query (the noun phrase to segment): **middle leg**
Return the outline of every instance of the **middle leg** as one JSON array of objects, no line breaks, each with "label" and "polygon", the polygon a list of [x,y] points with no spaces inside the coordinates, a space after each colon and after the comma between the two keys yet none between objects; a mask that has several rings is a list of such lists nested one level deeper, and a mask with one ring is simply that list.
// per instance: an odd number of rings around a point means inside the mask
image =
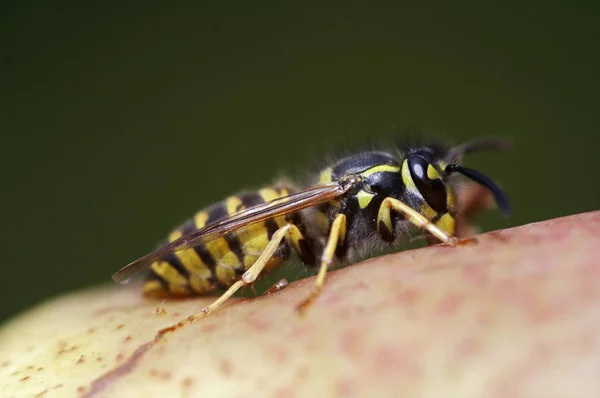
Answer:
[{"label": "middle leg", "polygon": [[340,243],[345,242],[346,228],[346,215],[339,213],[332,223],[329,235],[321,259],[321,263],[315,283],[309,296],[298,305],[297,309],[300,314],[305,316],[306,312],[319,296],[323,288],[326,278],[326,273],[334,258],[336,249]]}]

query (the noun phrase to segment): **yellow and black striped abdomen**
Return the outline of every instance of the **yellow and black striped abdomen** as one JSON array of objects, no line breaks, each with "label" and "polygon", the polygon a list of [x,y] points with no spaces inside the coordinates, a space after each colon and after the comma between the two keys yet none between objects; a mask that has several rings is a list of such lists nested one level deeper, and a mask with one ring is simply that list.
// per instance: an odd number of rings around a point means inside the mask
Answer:
[{"label": "yellow and black striped abdomen", "polygon": [[[180,251],[166,256],[153,263],[144,286],[144,293],[151,295],[201,295],[216,289],[230,287],[255,262],[266,247],[273,233],[286,223],[285,216],[260,222],[193,248]],[[290,187],[274,187],[232,196],[223,201],[197,213],[194,217],[173,231],[169,236],[169,241],[173,241],[191,232],[228,217],[246,208],[267,202],[280,197],[290,195]],[[276,253],[266,266],[267,271],[279,265],[284,259],[283,253]]]}]

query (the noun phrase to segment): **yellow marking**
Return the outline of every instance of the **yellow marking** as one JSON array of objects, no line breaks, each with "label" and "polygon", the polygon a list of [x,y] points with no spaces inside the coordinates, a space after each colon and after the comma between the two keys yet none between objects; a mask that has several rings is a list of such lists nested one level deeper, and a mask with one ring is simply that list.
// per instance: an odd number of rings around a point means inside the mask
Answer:
[{"label": "yellow marking", "polygon": [[[212,274],[211,270],[206,266],[193,248],[182,250],[174,253],[181,263],[190,273],[190,275],[194,275],[198,276],[202,278],[210,278]],[[168,238],[170,242],[180,238],[182,235],[181,231],[177,230],[171,233]]]},{"label": "yellow marking", "polygon": [[273,188],[262,188],[264,189],[260,189],[258,193],[265,202],[269,202],[280,197],[281,196],[277,190]]},{"label": "yellow marking", "polygon": [[[230,251],[227,242],[222,237],[206,243],[205,242],[204,246],[215,261],[218,269],[221,266],[234,269],[240,266],[240,265],[235,254]],[[201,211],[195,214],[194,220],[197,229],[205,228],[208,218],[208,213],[204,211]],[[196,256],[198,255],[191,249],[187,249],[193,251]]]},{"label": "yellow marking", "polygon": [[[197,254],[193,249],[190,249],[198,259],[198,269],[190,268],[190,277],[189,284],[194,291],[198,293],[205,293],[214,290],[215,286],[210,283],[207,279],[212,276],[212,272],[201,260]],[[209,217],[208,213],[204,211],[199,211],[194,217],[194,221],[197,229],[204,228]],[[213,254],[208,247],[210,245],[206,244],[204,246],[211,255]],[[180,258],[184,266],[188,267],[186,263]],[[218,257],[212,257],[217,261],[218,261]],[[182,251],[187,252],[188,250]]]},{"label": "yellow marking", "polygon": [[182,236],[182,233],[179,231],[178,230],[171,232],[171,233],[168,238],[168,241],[171,242],[172,242],[178,239]]},{"label": "yellow marking", "polygon": [[369,204],[375,195],[366,191],[362,190],[360,190],[356,195],[358,200],[359,206],[361,209],[365,209]]},{"label": "yellow marking", "polygon": [[302,252],[302,249],[299,242],[304,239],[304,237],[297,227],[295,225],[291,224],[290,225],[290,229],[288,233],[289,240],[293,245],[296,251],[301,255],[306,254]]},{"label": "yellow marking", "polygon": [[328,167],[321,172],[319,178],[319,182],[323,184],[327,184],[332,182],[333,175],[333,171],[332,167]]},{"label": "yellow marking", "polygon": [[390,234],[393,234],[393,230],[390,213],[389,208],[383,205],[383,202],[379,209],[377,219],[377,229],[379,230],[381,224],[383,221],[383,224]]},{"label": "yellow marking", "polygon": [[448,163],[442,160],[439,160],[437,163],[439,169],[443,171],[448,165]]},{"label": "yellow marking", "polygon": [[152,280],[148,280],[144,282],[143,287],[143,294],[146,295],[153,295],[159,293],[164,293],[165,291],[164,287],[163,286],[160,281]]},{"label": "yellow marking", "polygon": [[[226,240],[222,237],[206,243],[204,245],[216,262],[215,275],[220,282],[226,285],[230,285],[240,277],[234,270],[245,269],[249,269],[257,260],[269,242],[268,231],[263,222],[251,225],[237,232],[236,231],[244,256],[242,265],[235,254],[230,250]],[[281,197],[288,194],[287,188],[262,188],[258,193],[263,201],[268,202]],[[243,209],[242,202],[237,196],[232,196],[226,200],[225,205],[229,215]],[[278,217],[275,220],[279,227],[284,227],[287,223],[284,217]],[[273,261],[263,267],[270,268],[276,266],[276,261]],[[202,221],[206,222],[206,218]]]},{"label": "yellow marking", "polygon": [[308,309],[315,301],[319,296],[325,283],[327,271],[333,260],[336,249],[340,243],[344,241],[346,233],[346,216],[341,213],[337,215],[332,224],[330,233],[322,255],[320,268],[313,288],[310,294],[297,308],[301,315],[305,314]]},{"label": "yellow marking", "polygon": [[427,176],[430,180],[441,179],[441,176],[437,169],[432,165],[430,163],[427,168]]},{"label": "yellow marking", "polygon": [[453,216],[448,213],[445,213],[436,223],[436,225],[443,231],[447,234],[452,236],[454,235],[455,227],[455,220]]},{"label": "yellow marking", "polygon": [[[238,234],[238,237],[244,253],[244,269],[248,269],[256,262],[260,255],[265,249],[269,243],[268,231],[264,222],[243,228]],[[268,202],[281,197],[287,196],[289,191],[285,188],[264,188],[258,191],[263,201]],[[284,217],[279,217],[275,220],[280,228],[288,224]],[[276,262],[271,262],[264,267],[267,268],[272,268]]]},{"label": "yellow marking", "polygon": [[203,211],[197,212],[194,218],[194,221],[197,229],[200,229],[204,227],[209,217],[208,213]]},{"label": "yellow marking", "polygon": [[375,173],[382,172],[399,172],[400,168],[396,166],[388,165],[379,165],[370,168],[359,174],[363,177],[367,177]]},{"label": "yellow marking", "polygon": [[222,237],[213,240],[208,242],[204,244],[205,247],[209,252],[216,263],[216,269],[225,268],[231,271],[240,267],[243,264],[240,264],[236,255],[229,248],[227,241]]},{"label": "yellow marking", "polygon": [[421,214],[426,218],[430,220],[437,216],[438,212],[433,209],[425,202],[423,202],[423,204],[421,206]]},{"label": "yellow marking", "polygon": [[186,286],[188,282],[186,278],[183,276],[173,267],[168,262],[164,261],[157,261],[151,265],[152,270],[168,282],[173,285]]},{"label": "yellow marking", "polygon": [[174,283],[169,283],[169,291],[172,295],[181,296],[188,296],[190,295],[190,291],[188,287],[187,286]]},{"label": "yellow marking", "polygon": [[244,269],[247,269],[254,264],[269,242],[268,231],[264,223],[256,223],[258,224],[248,226],[247,228],[243,229],[237,234],[244,254]]},{"label": "yellow marking", "polygon": [[235,196],[232,196],[226,199],[225,204],[226,210],[228,215],[231,215],[243,209],[242,205],[242,201],[239,197]]},{"label": "yellow marking", "polygon": [[[215,275],[218,280],[225,286],[231,286],[235,281],[239,279],[233,267],[229,267],[217,266],[215,270]],[[237,264],[237,259],[236,262]]]},{"label": "yellow marking", "polygon": [[204,278],[199,276],[195,274],[190,274],[189,283],[193,291],[200,294],[209,292],[215,289],[216,286],[209,282],[208,278]]},{"label": "yellow marking", "polygon": [[406,187],[409,191],[418,195],[421,196],[421,195],[414,182],[409,169],[407,160],[404,160],[402,164],[402,168],[401,172],[402,180]]},{"label": "yellow marking", "polygon": [[[264,188],[259,190],[259,194],[265,202],[269,202],[275,199],[289,195],[287,189],[283,188],[282,187],[279,193],[276,189],[270,188]],[[287,224],[285,217],[280,217],[275,219],[277,225],[281,228]]]},{"label": "yellow marking", "polygon": [[280,228],[288,224],[287,220],[286,220],[285,216],[283,216],[281,217],[275,218],[275,221],[278,227]]}]

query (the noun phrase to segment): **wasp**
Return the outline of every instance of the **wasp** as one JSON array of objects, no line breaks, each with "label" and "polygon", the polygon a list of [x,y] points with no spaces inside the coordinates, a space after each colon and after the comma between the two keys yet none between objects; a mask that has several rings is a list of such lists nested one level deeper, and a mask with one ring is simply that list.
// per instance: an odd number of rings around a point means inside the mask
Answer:
[{"label": "wasp", "polygon": [[127,283],[133,275],[145,270],[150,270],[142,288],[147,295],[168,294],[177,296],[204,295],[218,289],[225,291],[196,317],[209,315],[240,289],[255,282],[258,278],[280,265],[295,253],[305,265],[319,269],[310,294],[298,306],[299,312],[304,313],[318,297],[324,286],[328,269],[336,262],[348,262],[359,255],[366,256],[376,247],[396,247],[414,232],[423,231],[428,237],[452,246],[460,241],[455,236],[456,217],[461,211],[455,191],[460,188],[460,176],[473,180],[488,190],[503,213],[509,215],[510,207],[507,196],[494,181],[483,174],[460,164],[463,155],[480,150],[505,149],[508,142],[496,139],[484,139],[453,147],[438,144],[396,145],[391,149],[376,149],[349,154],[328,165],[315,174],[310,183],[301,186],[285,183],[228,197],[223,201],[201,211],[171,233],[166,244],[126,266],[112,276],[116,282]]}]

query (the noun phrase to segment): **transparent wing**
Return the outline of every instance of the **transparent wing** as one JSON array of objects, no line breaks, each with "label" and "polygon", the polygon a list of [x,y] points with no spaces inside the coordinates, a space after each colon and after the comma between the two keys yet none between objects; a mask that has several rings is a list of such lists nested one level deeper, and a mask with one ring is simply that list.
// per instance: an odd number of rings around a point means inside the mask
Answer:
[{"label": "transparent wing", "polygon": [[127,265],[113,275],[112,279],[116,282],[124,284],[129,282],[131,277],[149,267],[153,262],[166,255],[203,244],[244,227],[269,219],[285,215],[313,206],[333,200],[351,189],[356,180],[350,179],[346,182],[316,186],[258,205],[243,210],[229,217],[194,231],[157,249]]}]

